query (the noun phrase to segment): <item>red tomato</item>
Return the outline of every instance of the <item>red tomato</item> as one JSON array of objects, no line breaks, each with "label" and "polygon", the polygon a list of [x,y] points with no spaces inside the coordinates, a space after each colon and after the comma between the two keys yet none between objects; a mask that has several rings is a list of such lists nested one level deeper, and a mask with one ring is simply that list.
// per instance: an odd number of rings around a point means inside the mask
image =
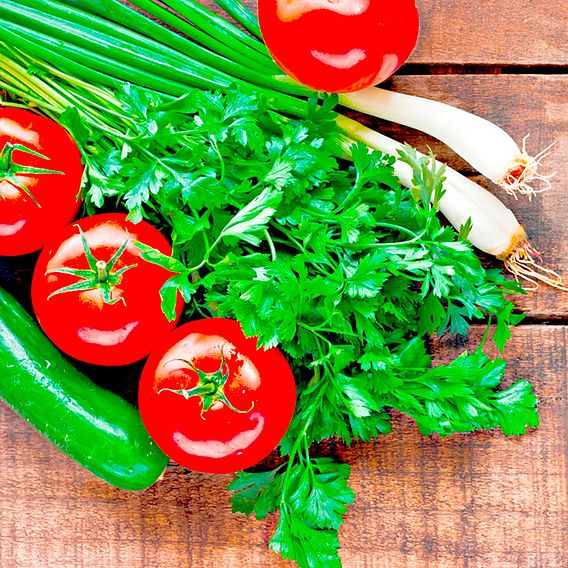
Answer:
[{"label": "red tomato", "polygon": [[[0,107],[0,256],[21,255],[40,250],[53,232],[65,226],[76,217],[80,204],[79,195],[83,171],[80,153],[75,143],[63,127],[51,120],[23,109]],[[45,170],[59,173],[41,173]]]},{"label": "red tomato", "polygon": [[387,79],[408,59],[417,41],[419,28],[419,19],[414,0],[392,0],[388,2],[377,0],[259,0],[258,5],[259,22],[265,43],[277,64],[288,74],[301,83],[319,91],[332,92],[350,92],[373,86]]},{"label": "red tomato", "polygon": [[174,327],[181,314],[183,303],[178,297],[176,321],[169,322],[161,310],[160,288],[171,275],[167,270],[142,259],[134,242],[139,241],[171,256],[172,248],[159,231],[144,221],[137,224],[129,223],[123,214],[111,213],[86,217],[60,231],[54,240],[46,245],[38,259],[32,279],[32,301],[36,316],[46,335],[66,354],[86,362],[101,365],[124,365],[140,360],[150,352],[155,342]]},{"label": "red tomato", "polygon": [[170,333],[161,346],[152,352],[143,370],[139,391],[139,406],[143,421],[150,435],[161,449],[176,462],[189,469],[209,473],[226,473],[238,471],[254,465],[274,450],[286,432],[294,413],[296,393],[294,378],[286,360],[278,349],[257,349],[257,338],[246,338],[238,322],[230,319],[212,318],[187,323]]}]

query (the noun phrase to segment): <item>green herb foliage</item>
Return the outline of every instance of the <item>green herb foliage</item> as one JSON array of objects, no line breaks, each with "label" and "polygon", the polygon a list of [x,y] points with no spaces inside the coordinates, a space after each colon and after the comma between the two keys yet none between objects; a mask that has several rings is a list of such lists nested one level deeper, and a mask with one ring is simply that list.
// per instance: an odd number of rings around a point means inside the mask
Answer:
[{"label": "green herb foliage", "polygon": [[230,96],[193,91],[175,102],[163,104],[154,96],[131,88],[122,94],[126,111],[137,118],[129,141],[98,158],[97,169],[115,180],[112,186],[92,186],[87,197],[99,207],[104,197],[118,197],[135,220],[145,217],[156,223],[169,225],[174,244],[174,260],[145,249],[144,256],[176,272],[163,290],[165,313],[172,314],[177,289],[189,301],[189,315],[217,315],[239,319],[246,334],[258,336],[261,345],[283,349],[295,371],[299,388],[297,413],[280,449],[287,462],[273,471],[239,474],[231,484],[233,510],[262,517],[279,509],[281,518],[270,547],[304,567],[339,566],[337,529],[354,494],[347,484],[349,467],[327,458],[310,457],[310,445],[333,436],[349,444],[354,440],[367,440],[390,431],[389,409],[394,408],[415,418],[421,433],[441,435],[500,427],[508,434],[520,434],[538,423],[530,385],[525,380],[498,392],[505,368],[504,360],[491,361],[480,349],[462,355],[448,365],[432,368],[424,337],[447,330],[466,335],[472,320],[492,315],[497,324],[493,338],[501,349],[516,318],[503,293],[519,290],[497,270],[485,270],[467,242],[439,222],[435,208],[444,174],[429,161],[419,160],[410,148],[403,157],[415,168],[415,192],[401,187],[392,170],[393,159],[359,146],[353,150],[353,164],[337,164],[331,98],[323,108],[312,107],[307,121],[290,121],[269,112],[260,98],[239,90]]},{"label": "green herb foliage", "polygon": [[162,291],[164,312],[171,317],[178,292],[187,301],[187,317],[216,316],[238,318],[247,336],[258,336],[260,346],[281,348],[294,370],[299,393],[295,417],[280,447],[283,462],[274,470],[239,473],[231,484],[233,510],[261,518],[279,510],[279,524],[269,546],[304,567],[340,567],[338,529],[354,495],[348,485],[349,465],[310,455],[310,446],[332,436],[350,445],[353,440],[366,441],[390,431],[390,408],[412,416],[423,434],[448,434],[500,427],[507,434],[521,434],[538,422],[531,385],[523,380],[499,391],[506,365],[502,359],[490,360],[479,347],[444,366],[433,367],[426,342],[430,334],[445,332],[467,334],[473,319],[494,321],[493,340],[501,350],[509,337],[509,327],[519,320],[504,294],[520,291],[519,285],[506,279],[499,270],[485,270],[471,248],[453,229],[442,225],[436,214],[444,172],[408,148],[402,157],[415,169],[414,191],[401,187],[393,171],[394,158],[354,146],[352,164],[338,161],[331,96],[321,107],[312,102],[306,121],[290,120],[270,111],[263,98],[241,89],[225,94],[192,90],[178,100],[163,99],[154,93],[129,86],[116,94],[115,135],[85,120],[83,114],[70,106],[60,117],[81,143],[87,166],[86,202],[91,211],[107,205],[125,207],[133,220],[148,219],[172,237],[174,254],[170,258],[139,244],[144,257],[173,271]]}]

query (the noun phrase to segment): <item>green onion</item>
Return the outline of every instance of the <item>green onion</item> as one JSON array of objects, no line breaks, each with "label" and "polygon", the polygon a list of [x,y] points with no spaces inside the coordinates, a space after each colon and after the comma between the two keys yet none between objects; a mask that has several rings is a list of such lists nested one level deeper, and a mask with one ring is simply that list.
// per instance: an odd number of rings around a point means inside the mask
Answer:
[{"label": "green onion", "polygon": [[[261,40],[262,36],[258,20],[247,7],[238,0],[216,0],[216,4],[220,7],[239,24],[245,28],[252,35]],[[179,0],[183,3],[192,0]]]},{"label": "green onion", "polygon": [[[67,0],[63,2],[49,0],[45,4],[39,0],[22,0],[28,8],[21,8],[19,2],[4,0],[0,7],[0,18],[4,19],[4,31],[11,43],[34,56],[86,81],[93,80],[91,73],[95,74],[97,82],[110,86],[117,80],[127,81],[152,90],[175,97],[183,95],[188,87],[230,90],[236,85],[251,85],[264,95],[271,109],[291,116],[306,117],[307,100],[283,92],[287,90],[304,95],[315,94],[282,76],[270,75],[273,65],[260,50],[253,50],[257,55],[247,60],[249,66],[240,64],[242,54],[251,54],[251,43],[263,44],[253,38],[238,44],[239,49],[227,51],[222,44],[228,22],[218,27],[219,16],[196,4],[194,0],[166,0],[166,5],[179,11],[179,16],[174,16],[150,0],[133,0],[134,5],[177,25],[183,21],[183,29],[204,40],[211,49],[232,55],[232,63],[222,55],[196,45],[116,0]],[[510,226],[499,241],[509,245],[488,246],[483,238],[476,239],[476,244],[484,251],[506,259],[507,265],[514,273],[519,262],[510,260],[516,258],[526,261],[519,249],[520,226],[512,214],[501,212],[494,216],[495,208],[490,206],[486,219],[478,217],[486,210],[481,207],[475,226],[488,227],[492,218],[512,218]],[[340,116],[337,124],[349,140],[363,140],[371,147],[395,155],[400,149],[395,142],[355,122]],[[450,195],[459,194],[470,195],[473,182],[447,167],[445,190]],[[406,185],[412,186],[413,180],[408,164],[398,161],[397,174]],[[463,214],[453,207],[447,207],[445,213],[458,230],[463,223]],[[236,18],[243,21],[244,7],[227,0],[222,5]],[[209,65],[212,55],[230,63],[220,68]],[[490,200],[483,188],[476,186],[475,194],[487,204]],[[522,251],[528,250],[526,239],[522,239]],[[103,14],[113,19],[114,24],[96,14]],[[244,32],[239,31],[228,35],[233,39]],[[184,18],[196,18],[192,25],[185,22]],[[202,27],[198,34],[188,28]],[[80,10],[69,8],[66,4],[76,6]],[[256,79],[263,83],[262,87],[255,83]],[[231,72],[236,65],[239,73]],[[81,14],[81,10],[87,10],[90,14]],[[174,49],[173,43],[184,50]],[[344,104],[348,98],[339,97]]]}]

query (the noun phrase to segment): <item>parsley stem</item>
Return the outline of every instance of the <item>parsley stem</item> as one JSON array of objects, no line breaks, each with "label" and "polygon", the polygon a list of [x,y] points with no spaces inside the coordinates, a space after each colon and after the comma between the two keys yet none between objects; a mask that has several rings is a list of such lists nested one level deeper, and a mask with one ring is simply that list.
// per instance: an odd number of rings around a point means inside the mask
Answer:
[{"label": "parsley stem", "polygon": [[312,329],[313,330],[310,330],[315,336],[323,341],[327,344],[330,349],[332,345],[332,342],[319,332]]},{"label": "parsley stem", "polygon": [[[374,226],[379,227],[386,228],[405,233],[416,239],[420,238],[420,234],[415,233],[415,232],[405,227],[398,225],[389,223],[381,222],[376,222]],[[421,233],[423,236],[424,231]]]},{"label": "parsley stem", "polygon": [[487,323],[485,331],[483,336],[480,342],[478,349],[482,349],[480,348],[485,344],[487,340],[491,329],[492,321],[493,317],[492,314],[489,314]]},{"label": "parsley stem", "polygon": [[208,262],[207,258],[204,258],[199,264],[189,268],[187,270],[188,273],[192,273],[197,271],[205,266]]},{"label": "parsley stem", "polygon": [[212,253],[217,246],[223,238],[222,232],[209,247],[207,237],[204,238],[207,240],[207,248],[202,261],[197,265],[187,269],[190,273],[198,270],[207,264],[210,264],[209,260]]},{"label": "parsley stem", "polygon": [[[395,246],[398,247],[414,244],[419,240],[420,240],[421,236],[419,235],[412,239],[407,240],[403,241],[397,241],[381,243],[371,243],[365,246],[376,248],[386,248]],[[426,233],[422,233],[423,236]]]},{"label": "parsley stem", "polygon": [[226,173],[225,161],[219,149],[216,138],[212,134],[209,138],[212,147],[219,160],[220,168],[219,181],[222,182],[224,181]]},{"label": "parsley stem", "polygon": [[[297,249],[305,255],[309,256],[309,253],[305,246],[295,238],[292,230],[288,230],[279,224],[276,223],[271,226],[285,235],[289,240],[275,239],[275,242],[279,242],[283,244],[290,245],[290,241],[296,245]],[[311,262],[315,269],[325,276],[330,278],[331,274],[322,267],[320,261],[316,262]],[[331,267],[336,272],[340,267],[334,263],[330,255],[327,259],[327,265]]]},{"label": "parsley stem", "polygon": [[[291,235],[287,235],[288,239],[279,238],[275,237],[272,237],[273,242],[284,245],[290,247],[290,243],[294,244],[296,249],[305,254],[306,252],[305,248]],[[275,225],[274,228],[283,232],[284,232],[281,226]]]},{"label": "parsley stem", "polygon": [[305,461],[305,466],[308,472],[312,485],[313,486],[315,485],[317,480],[315,474],[314,468],[310,459],[310,445],[308,442],[307,436],[303,436],[304,445]]},{"label": "parsley stem", "polygon": [[[201,228],[199,232],[202,236],[202,237],[204,244],[205,250],[208,251],[210,250],[210,244],[207,232],[204,228]],[[190,205],[190,210],[192,214],[195,219],[195,222],[198,223],[200,219],[199,213],[192,207]]]},{"label": "parsley stem", "polygon": [[280,498],[280,508],[286,507],[286,498],[289,479],[292,472],[296,457],[302,444],[316,412],[318,405],[313,405],[310,411],[310,415],[306,420],[301,432],[297,438],[290,452],[287,466],[282,485],[282,492]]},{"label": "parsley stem", "polygon": [[[294,236],[293,232],[285,229],[281,225],[277,224],[273,224],[272,227],[277,230],[281,232],[286,236],[288,240],[273,238],[274,242],[276,242],[290,246],[290,242],[294,244],[298,250],[308,257],[309,254],[307,250]],[[310,262],[319,273],[328,278],[332,276],[328,271],[323,268],[320,262]],[[337,271],[338,267],[333,265],[331,257],[327,257],[327,263],[332,265],[331,268]]]},{"label": "parsley stem", "polygon": [[207,318],[211,317],[211,312],[207,313],[197,300],[196,298],[192,298],[192,302],[193,306],[197,311],[203,318]]},{"label": "parsley stem", "polygon": [[269,248],[271,253],[271,259],[274,263],[277,259],[277,252],[273,241],[267,229],[264,230],[264,235],[268,243]]},{"label": "parsley stem", "polygon": [[[306,329],[312,332],[317,333],[317,332],[324,333],[329,333],[338,334],[337,330],[332,329],[323,327],[328,323],[330,318],[328,318],[325,322],[315,327],[309,325],[303,322],[298,322],[298,326]],[[346,336],[358,338],[361,337],[355,333],[342,330],[341,333],[342,336]],[[321,339],[325,339],[324,337],[320,335]]]},{"label": "parsley stem", "polygon": [[318,384],[319,389],[315,398],[311,402],[311,407],[305,419],[302,429],[289,453],[289,458],[282,485],[282,491],[279,504],[281,508],[287,508],[286,497],[290,475],[291,475],[295,459],[299,452],[301,445],[304,444],[306,448],[306,457],[309,463],[309,446],[307,438],[307,433],[317,412],[319,412],[322,398],[328,385],[328,381],[323,381],[320,375],[320,369],[316,366],[314,369],[314,374],[312,381]]},{"label": "parsley stem", "polygon": [[290,452],[287,466],[282,485],[282,492],[280,498],[280,507],[282,508],[286,507],[286,497],[289,479],[292,472],[294,463],[300,447],[310,425],[315,413],[316,406],[314,405],[312,409],[312,415],[306,421],[299,436],[297,438]]}]

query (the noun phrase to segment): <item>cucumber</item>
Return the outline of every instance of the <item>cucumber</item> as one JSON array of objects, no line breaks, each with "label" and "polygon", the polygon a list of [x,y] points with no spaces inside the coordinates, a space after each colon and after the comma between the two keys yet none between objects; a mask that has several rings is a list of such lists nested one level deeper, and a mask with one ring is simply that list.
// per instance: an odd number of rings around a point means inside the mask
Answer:
[{"label": "cucumber", "polygon": [[9,293],[0,288],[0,397],[66,454],[95,475],[118,488],[135,491],[147,488],[159,479],[167,466],[168,459],[150,438],[144,427],[137,409],[117,395],[96,385],[67,361],[43,333],[33,319]]}]

